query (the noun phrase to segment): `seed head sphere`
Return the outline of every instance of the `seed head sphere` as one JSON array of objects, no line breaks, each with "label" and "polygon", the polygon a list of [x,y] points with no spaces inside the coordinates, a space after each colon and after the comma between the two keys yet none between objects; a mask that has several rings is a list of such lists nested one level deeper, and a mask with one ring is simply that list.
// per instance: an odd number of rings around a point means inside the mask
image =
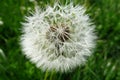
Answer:
[{"label": "seed head sphere", "polygon": [[54,70],[58,72],[65,72],[70,71],[83,64],[84,64],[88,56],[90,56],[95,45],[96,36],[94,32],[94,27],[95,27],[90,20],[88,15],[84,13],[86,12],[85,8],[79,5],[75,6],[72,5],[74,4],[63,5],[55,4],[53,7],[49,6],[44,10],[40,9],[40,7],[38,7],[36,8],[34,14],[33,12],[31,16],[26,16],[25,20],[27,21],[23,23],[23,27],[22,29],[23,33],[21,37],[21,44],[23,52],[26,56],[26,57],[30,59],[30,61],[37,65],[36,66],[44,71],[47,70],[51,71]]}]

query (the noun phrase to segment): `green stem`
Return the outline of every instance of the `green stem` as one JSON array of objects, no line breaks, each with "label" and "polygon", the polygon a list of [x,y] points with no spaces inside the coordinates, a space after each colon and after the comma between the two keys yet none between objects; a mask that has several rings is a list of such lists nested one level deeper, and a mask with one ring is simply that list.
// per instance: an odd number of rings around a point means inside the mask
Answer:
[{"label": "green stem", "polygon": [[48,74],[49,73],[47,69],[45,75],[44,80],[47,80]]},{"label": "green stem", "polygon": [[53,77],[55,73],[55,70],[53,70],[50,77],[50,80],[53,80]]}]

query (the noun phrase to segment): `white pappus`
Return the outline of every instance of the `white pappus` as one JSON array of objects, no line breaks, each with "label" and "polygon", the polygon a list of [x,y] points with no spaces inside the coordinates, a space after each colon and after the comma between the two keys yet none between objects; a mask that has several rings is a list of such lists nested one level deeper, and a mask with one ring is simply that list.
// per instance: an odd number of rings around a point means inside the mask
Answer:
[{"label": "white pappus", "polygon": [[88,56],[90,56],[95,45],[96,36],[94,32],[94,27],[95,27],[91,22],[88,15],[84,13],[86,12],[85,8],[79,5],[75,6],[72,5],[74,4],[63,5],[55,4],[53,7],[49,6],[44,10],[40,9],[41,8],[37,6],[34,13],[32,13],[32,16],[27,16],[25,20],[27,21],[23,23],[23,30],[22,28],[23,33],[21,37],[21,44],[23,52],[30,60],[32,62],[38,67],[44,71],[47,70],[51,71],[53,70],[61,72],[66,72],[76,68],[76,67],[81,65],[84,64]]}]

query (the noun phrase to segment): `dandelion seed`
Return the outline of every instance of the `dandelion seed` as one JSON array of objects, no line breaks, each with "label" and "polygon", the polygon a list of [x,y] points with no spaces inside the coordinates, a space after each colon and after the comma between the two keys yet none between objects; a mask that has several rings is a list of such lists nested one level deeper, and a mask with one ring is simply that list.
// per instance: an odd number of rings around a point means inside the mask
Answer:
[{"label": "dandelion seed", "polygon": [[88,16],[89,15],[85,15],[85,11],[84,7],[77,5],[78,6],[73,6],[73,4],[66,5],[64,6],[57,4],[56,3],[53,7],[49,6],[43,11],[38,7],[36,8],[34,13],[32,13],[32,16],[30,16],[26,17],[26,23],[23,23],[23,34],[21,37],[21,43],[22,49],[25,55],[29,58],[31,62],[35,63],[37,67],[41,68],[43,71],[47,70],[51,71],[52,70],[63,72],[66,72],[76,68],[76,67],[81,65],[85,63],[87,57],[91,55],[92,54],[92,50],[95,46],[95,42],[96,36],[94,32],[94,25],[92,25]]}]

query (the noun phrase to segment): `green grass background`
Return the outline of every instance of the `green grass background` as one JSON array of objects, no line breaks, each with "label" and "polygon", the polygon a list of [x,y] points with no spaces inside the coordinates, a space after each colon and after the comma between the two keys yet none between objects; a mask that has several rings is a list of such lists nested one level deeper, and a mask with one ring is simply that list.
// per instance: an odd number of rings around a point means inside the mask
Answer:
[{"label": "green grass background", "polygon": [[[74,5],[75,4],[79,4],[83,5],[87,8],[87,12],[90,16],[91,20],[92,19],[96,26],[96,31],[98,36],[97,45],[95,51],[92,56],[90,56],[85,66],[78,67],[78,68],[68,73],[61,73],[47,72],[43,72],[39,69],[35,67],[35,64],[33,64],[27,59],[26,58],[21,51],[20,44],[19,46],[19,41],[21,33],[21,24],[24,20],[24,16],[29,14],[28,13],[29,9],[30,8],[34,9],[34,3],[29,1],[30,0],[0,0],[0,19],[5,23],[2,25],[0,25],[0,49],[4,52],[3,56],[1,51],[0,54],[0,80],[120,80],[120,0],[73,0]],[[53,5],[55,2],[55,0],[36,0],[40,3],[38,4],[43,8],[47,5]],[[67,0],[60,0],[60,3],[64,5]]]}]

